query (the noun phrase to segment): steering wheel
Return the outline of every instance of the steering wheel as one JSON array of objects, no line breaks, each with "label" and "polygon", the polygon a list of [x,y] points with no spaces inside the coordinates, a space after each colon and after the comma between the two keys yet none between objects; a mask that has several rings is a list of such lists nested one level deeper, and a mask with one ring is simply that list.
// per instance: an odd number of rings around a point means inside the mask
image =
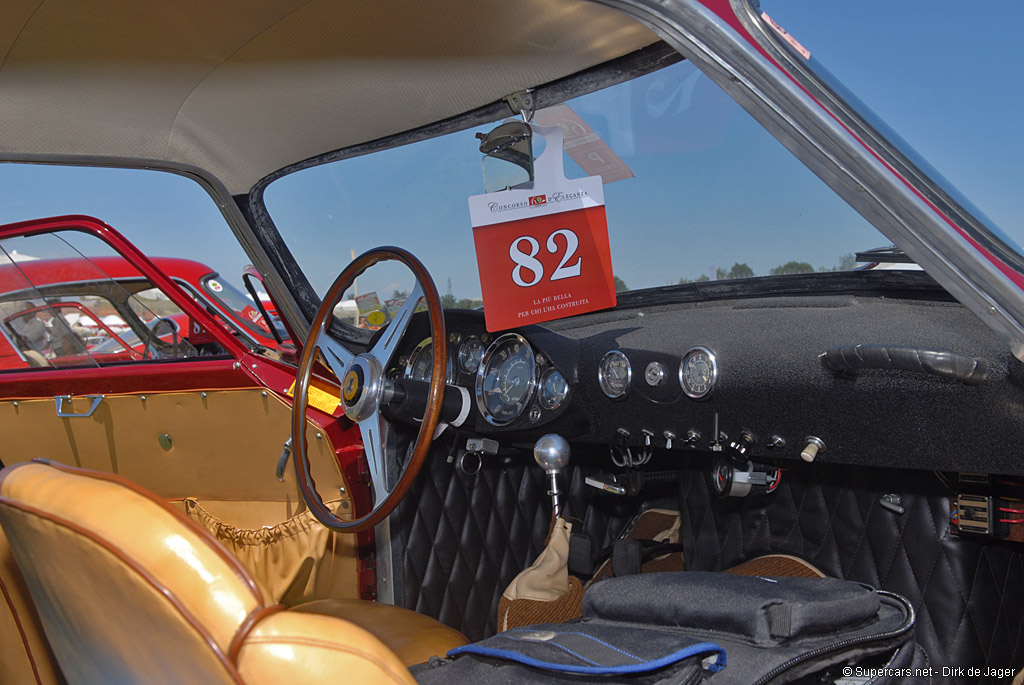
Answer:
[{"label": "steering wheel", "polygon": [[[443,314],[436,286],[422,263],[410,253],[397,247],[379,247],[363,254],[345,268],[326,294],[313,321],[299,360],[292,409],[292,453],[299,489],[309,509],[322,524],[336,531],[357,532],[369,529],[386,518],[409,490],[428,453],[440,416],[445,385],[446,338]],[[373,490],[372,505],[369,512],[353,520],[342,520],[325,505],[312,478],[307,454],[306,435],[307,394],[314,363],[321,356],[341,383],[341,405],[346,416],[359,425]],[[433,344],[432,372],[425,412],[411,456],[393,487],[388,480],[385,437],[386,420],[380,408],[391,399],[391,388],[384,375],[422,297],[426,301]],[[417,281],[404,305],[367,351],[356,355],[328,335],[334,308],[358,276],[371,266],[381,261],[399,261],[412,271]]]},{"label": "steering wheel", "polygon": [[179,338],[177,326],[174,321],[167,317],[158,317],[150,328],[143,344],[143,361],[150,358],[155,359],[164,358],[164,353],[157,348],[157,342],[159,339],[159,329],[163,326],[170,329],[172,340],[171,344],[172,348],[172,357],[176,359],[179,355]]}]

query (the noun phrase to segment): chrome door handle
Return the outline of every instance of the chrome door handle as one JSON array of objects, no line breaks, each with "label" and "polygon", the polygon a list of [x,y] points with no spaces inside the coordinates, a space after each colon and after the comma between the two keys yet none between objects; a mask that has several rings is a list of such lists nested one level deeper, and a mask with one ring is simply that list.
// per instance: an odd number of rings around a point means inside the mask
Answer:
[{"label": "chrome door handle", "polygon": [[[71,395],[60,395],[54,397],[56,405],[56,412],[57,416],[62,418],[89,417],[93,414],[105,397],[104,395],[85,395],[85,398],[91,400],[91,405],[87,411],[83,413],[75,413],[70,411]],[[69,411],[64,412],[64,403],[68,402]]]}]

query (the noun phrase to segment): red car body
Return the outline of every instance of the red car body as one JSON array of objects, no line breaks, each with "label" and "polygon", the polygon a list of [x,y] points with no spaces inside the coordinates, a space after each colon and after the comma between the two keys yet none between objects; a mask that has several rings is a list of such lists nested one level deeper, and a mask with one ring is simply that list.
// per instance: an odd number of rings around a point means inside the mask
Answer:
[{"label": "red car body", "polygon": [[[39,356],[25,353],[30,348],[17,332],[20,324],[40,312],[53,317],[69,314],[65,333],[71,329],[81,341],[63,352],[47,348],[43,356],[51,359],[56,366],[104,363],[143,358],[145,353],[143,341],[126,321],[127,311],[94,310],[76,298],[112,297],[112,293],[126,294],[152,287],[152,282],[137,268],[120,255],[84,258],[41,259],[0,265],[0,302],[39,302],[12,314],[8,309],[0,318],[0,370],[40,365]],[[282,345],[272,334],[263,314],[250,298],[219,278],[219,274],[208,266],[192,260],[156,257],[151,259],[154,265],[181,286],[207,310],[224,330],[252,346],[275,349]],[[213,345],[214,341],[204,325],[179,312],[163,317],[173,322],[175,331],[157,331],[158,338],[167,339],[181,331],[181,336],[198,349]],[[113,313],[123,324],[105,322]],[[50,303],[43,306],[40,295]]]}]

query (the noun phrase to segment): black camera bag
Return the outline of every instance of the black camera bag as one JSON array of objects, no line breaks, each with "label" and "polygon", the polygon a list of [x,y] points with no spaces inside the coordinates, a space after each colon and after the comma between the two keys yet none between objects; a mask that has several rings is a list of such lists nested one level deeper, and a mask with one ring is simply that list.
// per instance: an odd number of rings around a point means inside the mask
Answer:
[{"label": "black camera bag", "polygon": [[609,579],[593,585],[584,596],[582,617],[565,623],[520,627],[454,650],[444,659],[413,667],[412,672],[420,683],[493,683],[550,682],[759,684],[792,682],[803,679],[816,683],[926,683],[937,673],[928,667],[926,656],[913,641],[914,610],[903,597],[856,583],[829,578],[756,577],[716,573],[683,572],[642,574]]}]

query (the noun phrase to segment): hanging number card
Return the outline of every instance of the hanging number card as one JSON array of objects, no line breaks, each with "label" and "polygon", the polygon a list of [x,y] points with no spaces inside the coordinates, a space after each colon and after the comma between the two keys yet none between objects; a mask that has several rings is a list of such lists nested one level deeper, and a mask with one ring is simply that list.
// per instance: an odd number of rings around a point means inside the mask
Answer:
[{"label": "hanging number card", "polygon": [[469,205],[483,298],[487,331],[492,332],[560,318],[615,306],[616,300],[601,176],[569,180],[564,178],[562,156],[562,128],[533,126],[533,133],[546,139],[545,152],[535,161],[534,182],[508,190],[469,197]]}]

